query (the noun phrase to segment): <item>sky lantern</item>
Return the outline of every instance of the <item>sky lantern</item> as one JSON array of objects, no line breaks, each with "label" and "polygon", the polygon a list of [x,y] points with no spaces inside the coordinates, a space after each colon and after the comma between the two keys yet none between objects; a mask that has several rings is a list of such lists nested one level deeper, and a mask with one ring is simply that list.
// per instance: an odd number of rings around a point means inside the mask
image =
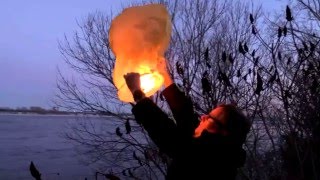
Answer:
[{"label": "sky lantern", "polygon": [[112,22],[109,33],[109,39],[112,50],[116,58],[113,74],[113,81],[118,90],[118,96],[121,101],[128,102],[134,102],[132,95],[125,82],[124,75],[130,72],[136,72],[140,74],[141,88],[144,93],[148,96],[150,96],[160,89],[164,82],[164,78],[160,73],[160,71],[164,70],[166,62],[165,61],[164,54],[169,44],[171,33],[171,23],[169,14],[165,7],[160,4],[148,4],[150,5],[136,6],[124,9],[121,14],[115,17]]}]

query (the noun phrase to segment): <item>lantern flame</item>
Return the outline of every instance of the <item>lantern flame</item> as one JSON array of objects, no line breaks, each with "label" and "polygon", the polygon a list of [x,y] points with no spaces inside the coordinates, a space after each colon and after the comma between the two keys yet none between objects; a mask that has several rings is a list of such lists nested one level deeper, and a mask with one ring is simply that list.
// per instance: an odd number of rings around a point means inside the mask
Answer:
[{"label": "lantern flame", "polygon": [[140,74],[140,85],[142,90],[147,96],[151,96],[160,89],[164,82],[164,78],[160,72],[164,72],[166,70],[165,64],[164,53],[169,44],[171,33],[171,22],[170,17],[166,9],[166,7],[160,4],[148,4],[150,5],[136,6],[124,9],[122,13],[113,19],[109,32],[109,39],[111,48],[116,58],[113,74],[113,81],[118,91],[118,96],[121,101],[128,102],[132,102],[134,101],[131,93],[127,86],[123,77],[126,73],[136,72]]},{"label": "lantern flame", "polygon": [[163,80],[162,76],[157,73],[154,73],[150,74],[145,74],[140,77],[140,85],[142,90],[145,94],[149,93],[152,89],[162,84]]}]

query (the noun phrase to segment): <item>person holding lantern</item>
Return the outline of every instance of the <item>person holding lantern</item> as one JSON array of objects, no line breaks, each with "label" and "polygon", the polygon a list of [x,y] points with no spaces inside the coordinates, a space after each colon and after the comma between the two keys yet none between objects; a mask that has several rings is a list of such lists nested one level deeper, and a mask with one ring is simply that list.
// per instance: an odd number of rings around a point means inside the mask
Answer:
[{"label": "person holding lantern", "polygon": [[[110,46],[116,58],[113,74],[113,84],[117,87],[119,100],[126,102],[136,102],[132,109],[134,115],[137,122],[142,125],[156,145],[158,146],[160,151],[164,153],[172,159],[165,179],[234,179],[236,175],[237,169],[243,165],[245,160],[245,152],[242,147],[250,128],[250,124],[246,118],[236,107],[229,105],[225,105],[219,106],[206,115],[201,116],[200,121],[193,109],[193,103],[173,82],[166,70],[166,62],[164,56],[166,50],[170,44],[171,32],[171,18],[167,10],[166,6],[162,4],[153,3],[139,6],[133,6],[125,9],[117,16],[112,21],[109,32],[109,40]],[[162,93],[166,100],[172,112],[174,120],[169,118],[151,99],[145,96],[150,96],[159,90],[164,82],[165,88]]]},{"label": "person holding lantern", "polygon": [[235,179],[239,167],[243,166],[246,158],[246,154],[242,147],[250,128],[251,124],[243,114],[234,105],[221,105],[213,109],[209,114],[201,116],[200,120],[194,111],[192,102],[177,86],[170,77],[167,71],[163,71],[164,82],[165,88],[162,93],[166,100],[172,112],[174,120],[170,119],[150,98],[146,97],[140,87],[140,75],[137,73],[129,73],[124,76],[127,85],[131,92],[136,103],[133,107],[132,110],[136,120],[148,133],[150,137],[158,147],[160,151],[164,153],[172,159],[172,161],[168,169],[166,179]]}]

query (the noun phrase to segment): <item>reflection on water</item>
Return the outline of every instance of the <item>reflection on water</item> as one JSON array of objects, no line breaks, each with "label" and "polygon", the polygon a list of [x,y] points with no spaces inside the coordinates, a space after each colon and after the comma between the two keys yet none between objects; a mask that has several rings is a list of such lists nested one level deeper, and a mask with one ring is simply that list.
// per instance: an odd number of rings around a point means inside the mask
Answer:
[{"label": "reflection on water", "polygon": [[[61,136],[68,130],[68,124],[77,122],[78,118],[74,116],[32,115],[10,115],[0,114],[0,179],[32,179],[29,169],[30,162],[33,161],[41,173],[44,179],[79,179],[84,180],[85,178],[92,179],[94,178],[94,173],[91,168],[81,163],[81,158],[75,151],[72,143]],[[86,118],[90,120],[101,123],[103,118],[94,117]]]}]

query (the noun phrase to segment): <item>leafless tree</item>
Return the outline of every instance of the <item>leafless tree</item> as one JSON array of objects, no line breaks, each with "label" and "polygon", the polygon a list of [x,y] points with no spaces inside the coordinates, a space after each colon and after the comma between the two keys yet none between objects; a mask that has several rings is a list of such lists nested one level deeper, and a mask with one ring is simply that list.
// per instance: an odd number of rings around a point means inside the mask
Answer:
[{"label": "leafless tree", "polygon": [[[264,54],[259,53],[265,64],[258,64],[258,69],[262,78],[262,89],[270,99],[267,103],[259,103],[259,106],[264,105],[264,107],[258,111],[259,117],[265,126],[264,129],[267,133],[269,142],[264,145],[272,143],[272,149],[264,155],[271,156],[264,159],[270,163],[275,165],[269,166],[261,166],[262,171],[268,168],[269,175],[261,178],[278,178],[319,179],[319,153],[315,153],[319,151],[319,132],[319,88],[318,83],[320,78],[319,73],[320,68],[318,48],[319,40],[318,36],[314,30],[315,19],[309,8],[305,8],[305,3],[299,0],[295,6],[300,8],[300,15],[287,6],[280,20],[270,23],[269,29],[271,33],[263,37],[260,32],[252,34],[260,41]],[[308,1],[310,7],[314,6],[313,2]],[[301,14],[301,9],[307,11]],[[259,157],[254,160],[261,160]],[[275,169],[271,166],[278,167]],[[278,170],[286,172],[282,173]]]},{"label": "leafless tree", "polygon": [[[319,132],[319,82],[320,78],[319,47],[319,35],[312,29],[319,21],[318,3],[309,1],[298,0],[295,6],[300,11],[305,12],[297,16],[288,6],[275,22],[261,18],[261,9],[239,1],[207,1],[203,0],[193,1],[179,1],[159,1],[167,6],[172,16],[173,28],[170,47],[166,54],[168,69],[174,80],[192,99],[197,113],[206,113],[221,103],[234,103],[245,112],[253,125],[245,147],[247,151],[247,162],[244,168],[240,170],[242,179],[257,179],[282,178],[295,176],[302,178],[319,178]],[[130,104],[124,104],[118,100],[116,90],[112,80],[112,75],[115,59],[111,51],[108,39],[108,31],[113,15],[106,15],[102,13],[95,13],[79,24],[80,29],[71,40],[66,37],[59,46],[66,63],[78,74],[76,81],[61,73],[58,83],[58,93],[56,101],[59,106],[69,110],[95,112],[102,115],[107,115],[103,128],[87,121],[72,127],[73,131],[67,134],[67,137],[84,146],[86,154],[92,162],[104,162],[104,169],[99,169],[102,173],[135,178],[150,179],[163,178],[170,159],[160,153],[144,131],[135,122],[130,112]],[[165,109],[166,107],[159,93],[153,96],[155,102]],[[287,166],[296,162],[296,166]],[[262,24],[269,21],[267,25]],[[311,21],[309,25],[305,23]]]}]

